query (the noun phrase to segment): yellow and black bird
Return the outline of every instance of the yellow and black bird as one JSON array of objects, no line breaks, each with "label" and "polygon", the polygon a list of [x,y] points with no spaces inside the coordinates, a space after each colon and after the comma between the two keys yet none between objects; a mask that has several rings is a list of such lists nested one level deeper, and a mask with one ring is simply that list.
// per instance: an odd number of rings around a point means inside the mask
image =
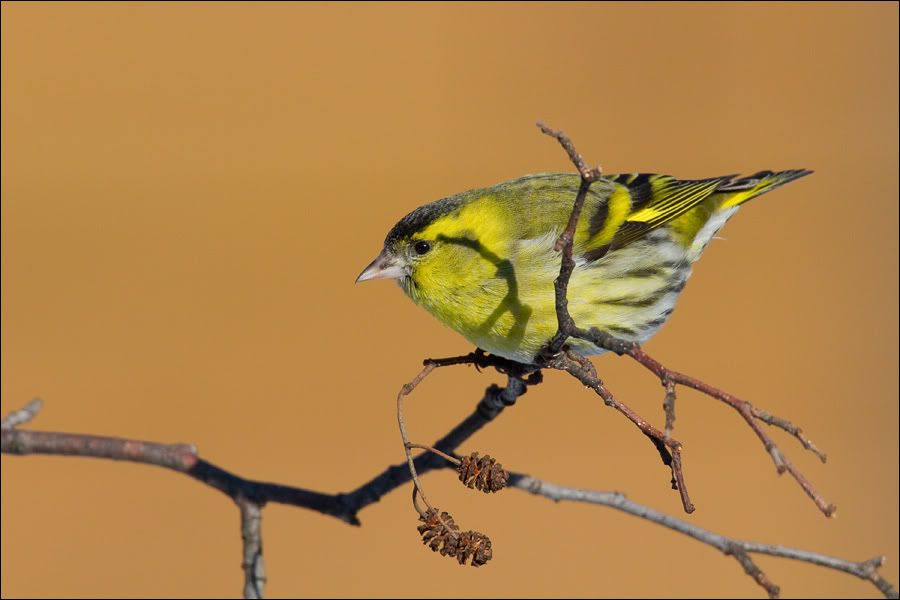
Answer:
[{"label": "yellow and black bird", "polygon": [[[553,283],[560,271],[560,254],[553,249],[555,241],[568,222],[580,181],[576,174],[541,173],[462,193],[420,207],[402,218],[388,233],[381,253],[356,279],[395,278],[409,297],[481,349],[517,362],[530,363],[557,330]],[[804,169],[777,172],[763,171],[747,177],[726,176],[700,180],[682,180],[659,174],[608,175],[591,184],[576,231],[573,253],[576,263],[568,289],[569,312],[581,328],[595,327],[623,340],[644,342],[668,320],[696,262],[714,235],[745,202],[812,172]],[[603,351],[583,340],[570,340],[573,349],[590,355]]]}]

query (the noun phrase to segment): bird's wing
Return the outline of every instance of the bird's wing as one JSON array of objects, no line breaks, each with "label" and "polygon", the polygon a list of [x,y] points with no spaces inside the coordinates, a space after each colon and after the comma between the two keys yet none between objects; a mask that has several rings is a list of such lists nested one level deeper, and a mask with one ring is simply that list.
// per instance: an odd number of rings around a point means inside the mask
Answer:
[{"label": "bird's wing", "polygon": [[[605,176],[592,184],[586,197],[574,240],[574,251],[580,257],[589,261],[598,259],[612,249],[619,248],[641,238],[653,230],[670,222],[696,206],[720,188],[732,182],[733,175],[701,180],[680,180],[667,175],[641,173]],[[558,234],[568,221],[579,186],[579,178],[576,174],[540,173],[502,183],[492,188],[472,192],[478,197],[486,196],[500,198],[515,228],[515,235],[509,237],[519,240],[543,240],[544,236],[554,232]]]},{"label": "bird's wing", "polygon": [[607,180],[615,184],[605,201],[594,204],[586,215],[588,219],[585,240],[583,247],[586,260],[594,260],[606,254],[609,250],[621,247],[641,238],[651,231],[673,220],[695,207],[722,186],[731,181],[733,176],[727,176],[701,180],[682,181],[670,176],[644,173],[606,176]]}]

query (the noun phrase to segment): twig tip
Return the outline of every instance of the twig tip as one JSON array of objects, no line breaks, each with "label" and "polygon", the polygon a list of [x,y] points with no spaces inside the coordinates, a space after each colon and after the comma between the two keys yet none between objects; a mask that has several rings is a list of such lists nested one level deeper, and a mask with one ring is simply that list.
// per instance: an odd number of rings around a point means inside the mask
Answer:
[{"label": "twig tip", "polygon": [[43,406],[43,401],[40,397],[35,397],[22,408],[14,411],[5,416],[0,423],[1,429],[12,429],[22,424],[29,422],[35,418]]}]

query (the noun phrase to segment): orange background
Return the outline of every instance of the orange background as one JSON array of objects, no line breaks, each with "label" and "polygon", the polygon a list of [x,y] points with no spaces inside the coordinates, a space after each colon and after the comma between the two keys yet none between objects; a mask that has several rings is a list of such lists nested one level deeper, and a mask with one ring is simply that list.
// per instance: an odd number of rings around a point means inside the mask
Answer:
[{"label": "orange background", "polygon": [[[527,4],[463,5],[169,4],[2,4],[2,411],[7,412],[39,394],[47,403],[33,428],[196,443],[206,458],[240,474],[332,492],[349,490],[403,457],[394,415],[395,392],[418,370],[422,357],[466,353],[468,343],[412,304],[390,283],[352,284],[396,219],[425,201],[532,172],[570,169],[561,150],[532,126],[538,117],[570,133],[584,154],[610,172],[654,171],[692,178],[764,169],[811,168],[817,173],[753,203],[728,225],[698,266],[672,320],[647,348],[669,365],[706,379],[802,425],[831,458],[824,467],[784,434],[774,435],[840,512],[827,521],[788,477],[779,478],[757,439],[731,410],[690,391],[681,392],[676,434],[685,444],[686,475],[698,511],[687,520],[731,536],[792,545],[858,560],[886,553],[885,576],[898,582],[898,4]],[[262,513],[270,596],[518,596],[763,595],[734,561],[683,536],[603,508],[550,502],[515,491],[489,497],[466,491],[445,471],[424,477],[428,495],[465,525],[491,534],[496,558],[484,569],[462,568],[421,548],[407,486],[362,512],[362,529],[301,509],[272,505]],[[3,596],[236,596],[242,587],[237,509],[217,492],[163,469],[86,459],[2,457],[2,592]],[[681,507],[653,448],[628,422],[560,373],[548,379],[463,447],[497,455],[507,467],[568,485],[625,492],[635,500],[678,516]],[[420,387],[407,409],[415,440],[431,442],[470,412],[495,374],[460,368],[438,372]],[[759,563],[788,596],[877,596],[867,583],[817,567],[762,557]],[[624,359],[604,356],[595,361],[611,389],[649,419],[662,424],[661,389],[649,375]]]}]

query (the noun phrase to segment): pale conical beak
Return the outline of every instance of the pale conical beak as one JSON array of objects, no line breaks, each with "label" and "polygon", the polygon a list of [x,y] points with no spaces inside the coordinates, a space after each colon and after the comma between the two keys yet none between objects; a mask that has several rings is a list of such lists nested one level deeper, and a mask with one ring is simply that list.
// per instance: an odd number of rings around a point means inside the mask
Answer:
[{"label": "pale conical beak", "polygon": [[356,283],[374,279],[399,279],[405,277],[408,273],[407,268],[393,255],[389,254],[387,250],[383,250],[359,275],[356,279]]}]

